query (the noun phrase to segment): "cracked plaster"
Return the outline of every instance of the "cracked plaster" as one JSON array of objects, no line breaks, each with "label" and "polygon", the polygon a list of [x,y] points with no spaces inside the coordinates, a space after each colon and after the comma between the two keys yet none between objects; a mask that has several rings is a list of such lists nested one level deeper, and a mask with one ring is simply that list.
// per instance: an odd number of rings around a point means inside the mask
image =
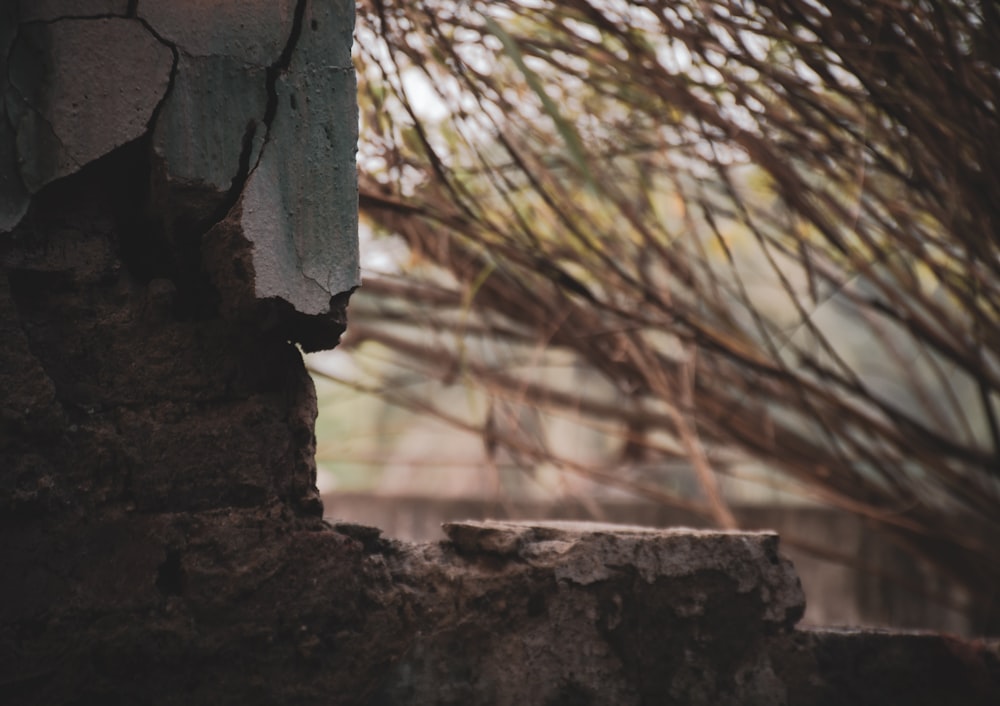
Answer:
[{"label": "cracked plaster", "polygon": [[128,8],[128,0],[74,0],[67,6],[67,0],[21,0],[18,4],[21,22],[36,21],[54,21],[68,16],[79,17],[91,17],[126,16]]},{"label": "cracked plaster", "polygon": [[[353,290],[360,282],[357,250],[352,237],[344,237],[357,231],[357,193],[354,150],[358,138],[356,109],[353,100],[343,99],[356,93],[355,75],[350,62],[350,31],[353,15],[353,3],[310,3],[303,18],[300,36],[287,71],[278,76],[276,88],[276,111],[260,161],[248,180],[244,196],[241,227],[258,251],[270,256],[255,258],[257,298],[277,297],[294,302],[301,313],[314,314],[327,310],[331,293]],[[341,31],[325,31],[332,25]]]},{"label": "cracked plaster", "polygon": [[[238,6],[217,0],[180,11],[173,4],[142,3],[137,12],[168,40],[178,42],[181,55],[175,83],[154,136],[156,151],[165,161],[169,180],[203,185],[220,193],[230,190],[238,194],[240,232],[250,245],[255,299],[282,299],[306,315],[323,314],[331,310],[331,296],[354,289],[360,282],[357,248],[357,192],[354,157],[357,138],[356,87],[350,53],[354,8],[352,3],[258,2]],[[240,32],[220,32],[212,28],[239,26]],[[240,174],[241,163],[249,166],[248,174]]]},{"label": "cracked plaster", "polygon": [[[249,163],[257,162],[264,138],[262,120],[267,100],[265,68],[245,64],[241,59],[224,56],[201,57],[181,54],[172,91],[159,116],[154,134],[154,149],[164,161],[170,180],[202,185],[221,194],[229,190],[239,171],[244,135],[249,128],[253,134]],[[220,91],[219,86],[227,86],[227,91]]]},{"label": "cracked plaster", "polygon": [[[167,187],[188,200],[191,188],[229,210],[249,251],[251,297],[258,300],[281,299],[301,314],[318,315],[334,312],[333,298],[358,286],[356,148],[357,135],[356,86],[350,55],[354,7],[350,2],[208,0],[194,4],[182,3],[48,0],[40,4],[20,3],[19,29],[0,36],[0,48],[9,59],[11,82],[0,79],[5,118],[0,124],[0,183],[5,197],[0,208],[0,231],[11,231],[24,216],[32,194],[126,143],[151,135]],[[15,27],[17,9],[7,5],[5,27]],[[187,206],[174,200],[180,214]]]},{"label": "cracked plaster", "polygon": [[23,24],[11,52],[7,98],[8,114],[13,121],[22,179],[31,194],[53,181],[73,173],[86,164],[143,135],[168,86],[173,64],[173,53],[138,22],[120,17]]},{"label": "cracked plaster", "polygon": [[10,52],[17,34],[16,7],[12,4],[0,4],[0,196],[0,232],[11,228],[18,223],[27,211],[29,195],[23,183],[18,167],[16,133],[8,112],[6,96],[9,92],[8,76]]}]

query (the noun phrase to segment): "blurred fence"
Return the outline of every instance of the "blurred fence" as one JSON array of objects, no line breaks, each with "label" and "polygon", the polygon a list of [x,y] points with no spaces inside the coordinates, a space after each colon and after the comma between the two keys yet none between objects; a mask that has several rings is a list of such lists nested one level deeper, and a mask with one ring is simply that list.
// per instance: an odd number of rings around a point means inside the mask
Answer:
[{"label": "blurred fence", "polygon": [[[963,634],[976,632],[963,610],[966,600],[964,593],[930,566],[919,561],[856,516],[816,507],[755,506],[733,509],[744,529],[775,529],[782,537],[782,551],[795,563],[807,597],[807,609],[803,624],[829,626],[865,626],[928,629]],[[382,528],[386,537],[414,541],[442,540],[441,522],[469,519],[559,519],[592,520],[652,526],[705,526],[700,517],[672,508],[641,501],[603,502],[597,509],[572,502],[553,504],[520,501],[492,502],[487,500],[383,495],[341,492],[324,494],[326,519],[354,522]]]}]

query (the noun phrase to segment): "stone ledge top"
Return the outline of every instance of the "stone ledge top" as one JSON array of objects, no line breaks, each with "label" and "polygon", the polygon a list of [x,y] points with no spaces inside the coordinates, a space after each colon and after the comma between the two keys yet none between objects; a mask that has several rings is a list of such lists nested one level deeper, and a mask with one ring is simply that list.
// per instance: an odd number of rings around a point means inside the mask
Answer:
[{"label": "stone ledge top", "polygon": [[530,545],[536,545],[548,542],[571,542],[602,536],[611,536],[649,541],[661,540],[686,542],[696,538],[707,541],[723,538],[737,538],[741,540],[766,543],[778,543],[778,534],[768,531],[749,531],[698,529],[683,527],[664,528],[599,522],[546,520],[542,521],[476,521],[469,520],[444,523],[442,528],[446,536],[460,551],[492,553],[503,556],[512,555],[523,555]]},{"label": "stone ledge top", "polygon": [[657,528],[585,522],[557,522],[463,521],[443,524],[443,528],[451,545],[462,555],[492,555],[551,571],[556,579],[583,586],[619,578],[632,572],[648,584],[714,574],[724,575],[733,582],[737,594],[758,594],[762,605],[762,620],[786,626],[792,626],[804,613],[805,599],[799,579],[791,562],[778,553],[779,539],[777,533],[704,530],[681,528]]}]

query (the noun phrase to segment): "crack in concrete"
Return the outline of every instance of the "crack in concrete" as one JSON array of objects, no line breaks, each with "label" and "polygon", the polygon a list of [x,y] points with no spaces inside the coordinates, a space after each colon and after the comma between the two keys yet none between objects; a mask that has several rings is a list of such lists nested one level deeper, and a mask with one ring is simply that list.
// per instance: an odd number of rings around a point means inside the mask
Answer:
[{"label": "crack in concrete", "polygon": [[292,26],[285,44],[278,58],[270,66],[266,67],[265,87],[268,98],[261,121],[264,126],[264,135],[256,159],[251,166],[250,160],[253,150],[253,142],[259,126],[253,120],[248,124],[244,132],[237,172],[233,177],[226,195],[212,219],[216,223],[222,220],[228,214],[238,201],[250,176],[258,167],[270,140],[271,128],[277,111],[278,101],[277,81],[285,70],[289,67],[302,30],[307,0],[298,0],[293,15]]},{"label": "crack in concrete", "polygon": [[[36,116],[41,123],[48,128],[48,132],[59,145],[63,156],[70,161],[76,171],[86,166],[78,160],[40,108],[30,101],[11,78],[11,59],[15,47],[22,36],[22,28],[37,25],[51,26],[59,22],[70,21],[89,21],[105,19],[131,19],[140,23],[151,36],[172,52],[172,63],[167,87],[154,108],[142,134],[134,139],[142,139],[151,133],[161,109],[172,90],[178,66],[178,50],[173,44],[166,40],[151,26],[141,18],[130,18],[126,15],[104,13],[91,15],[67,15],[49,20],[32,20],[24,22],[17,21],[17,28],[6,57],[6,88],[18,97],[22,104]],[[17,127],[12,121],[6,106],[6,97],[2,113],[15,138],[15,153],[19,154],[16,147]],[[25,181],[20,164],[16,172],[23,189],[30,195],[34,194]]]},{"label": "crack in concrete", "polygon": [[295,243],[296,247],[296,253],[298,262],[298,266],[297,268],[301,276],[306,280],[312,282],[321,289],[322,292],[327,293],[333,288],[329,285],[325,285],[319,280],[305,272],[302,266],[304,259],[299,251],[298,243]]},{"label": "crack in concrete", "polygon": [[308,0],[298,0],[293,15],[292,26],[286,43],[277,60],[267,69],[266,86],[268,101],[263,118],[263,122],[265,126],[265,134],[258,159],[251,171],[257,167],[269,142],[271,127],[276,114],[279,101],[277,87],[277,81],[284,72],[290,66],[293,54],[301,34]]},{"label": "crack in concrete", "polygon": [[[242,140],[237,170],[232,179],[225,198],[219,208],[217,215],[212,219],[216,222],[221,221],[235,204],[243,190],[251,171],[250,159],[254,148],[254,139],[257,133],[258,125],[256,121],[251,119],[246,126]],[[261,152],[264,150],[262,145]]]},{"label": "crack in concrete", "polygon": [[82,20],[105,19],[130,19],[127,11],[123,14],[110,12],[86,14],[66,14],[48,19],[33,19],[22,21],[18,20],[19,26],[26,26],[35,24],[48,25],[67,20]]},{"label": "crack in concrete", "polygon": [[14,168],[12,175],[16,177],[18,183],[24,192],[30,198],[31,193],[17,164],[17,146],[16,142],[17,130],[15,125],[7,108],[7,100],[6,93],[8,89],[20,94],[19,90],[15,88],[11,80],[11,59],[14,48],[20,38],[21,33],[20,10],[19,6],[14,5],[12,15],[13,24],[15,30],[5,53],[4,60],[5,75],[3,85],[3,91],[0,95],[0,114],[10,133],[13,146],[13,156],[15,160]]},{"label": "crack in concrete", "polygon": [[[37,117],[40,123],[48,129],[48,133],[59,145],[62,155],[72,163],[76,170],[81,169],[84,165],[79,162],[56,131],[52,123],[44,114],[42,110],[26,97],[22,91],[10,78],[10,62],[9,58],[13,53],[13,48],[20,37],[20,30],[11,45],[12,49],[8,56],[8,73],[7,90],[16,95],[24,107]],[[28,187],[23,174],[22,165],[30,164],[30,160],[20,158],[17,173],[20,182],[30,196],[37,192]],[[14,136],[15,152],[19,159],[21,155],[17,145],[17,137],[19,133],[17,126],[11,122],[11,116],[7,113],[5,100],[5,116]],[[24,23],[28,24],[52,24],[50,23]]]},{"label": "crack in concrete", "polygon": [[28,20],[20,24],[21,26],[40,25],[52,25],[63,21],[82,20],[115,19],[129,19],[126,14],[118,14],[98,13],[100,14],[64,15],[50,19],[46,19]]},{"label": "crack in concrete", "polygon": [[[49,20],[32,20],[18,24],[18,31],[11,45],[12,47],[20,35],[20,28],[33,25],[52,25],[62,21],[73,20],[125,19],[138,22],[157,41],[172,52],[172,64],[167,87],[154,108],[145,129],[144,134],[149,133],[155,126],[156,119],[173,87],[178,67],[179,51],[177,46],[163,37],[150,23],[136,14],[138,6],[138,0],[133,0],[125,14],[66,15]],[[25,99],[25,103],[40,115],[38,109]],[[8,56],[8,85],[14,87],[9,79],[10,69],[9,54]]]},{"label": "crack in concrete", "polygon": [[[265,111],[264,121],[265,125],[265,133],[254,169],[258,166],[270,141],[272,124],[276,115],[279,101],[277,86],[278,80],[284,71],[290,66],[294,50],[301,35],[307,0],[298,0],[293,16],[293,22],[288,40],[280,56],[267,72],[267,82],[268,104]],[[294,266],[301,276],[313,282],[324,292],[329,291],[321,283],[305,273],[303,265],[303,260],[298,243],[293,243],[297,262]]]},{"label": "crack in concrete", "polygon": [[[304,25],[305,11],[308,0],[298,0],[294,13],[292,26],[287,43],[277,61],[268,69],[267,80],[268,104],[264,119],[266,131],[257,160],[251,172],[259,165],[271,136],[271,127],[277,111],[279,101],[276,83],[284,71],[290,66],[293,54]],[[306,259],[300,250],[302,246],[301,242],[293,241],[296,260],[295,268],[303,279],[312,283],[323,292],[328,293],[334,288],[329,282],[325,283],[307,273],[304,266]],[[331,66],[326,68],[344,72],[353,70],[353,66]],[[294,102],[294,94],[291,97]]]},{"label": "crack in concrete", "polygon": [[[238,201],[250,176],[258,166],[269,141],[271,128],[278,106],[277,81],[290,64],[302,30],[308,0],[298,0],[293,13],[292,25],[279,57],[270,66],[250,65],[265,69],[265,88],[267,100],[260,122],[251,119],[245,127],[237,169],[231,180],[225,196],[211,218],[206,231],[225,218]],[[234,58],[227,54],[191,54],[160,36],[148,21],[138,16],[138,0],[133,0],[133,9],[138,19],[160,41],[170,48],[175,57],[168,88],[161,102],[154,111],[148,129],[148,133],[155,129],[155,120],[172,89],[178,68],[179,54],[193,58]],[[254,140],[257,136],[260,124],[264,125],[264,135],[255,161],[251,165],[251,159],[254,149]]]},{"label": "crack in concrete", "polygon": [[177,74],[179,62],[179,50],[177,46],[163,37],[149,22],[137,15],[138,5],[138,0],[131,0],[130,9],[135,13],[129,18],[138,22],[161,44],[169,49],[172,55],[172,63],[167,86],[153,110],[147,123],[143,136],[151,135],[155,128],[157,120],[162,109],[172,92]]}]

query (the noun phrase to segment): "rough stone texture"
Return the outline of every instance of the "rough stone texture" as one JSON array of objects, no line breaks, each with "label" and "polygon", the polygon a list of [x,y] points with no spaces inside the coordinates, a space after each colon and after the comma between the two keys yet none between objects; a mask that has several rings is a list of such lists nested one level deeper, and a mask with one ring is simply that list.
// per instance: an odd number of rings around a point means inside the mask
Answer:
[{"label": "rough stone texture", "polygon": [[774,534],[665,530],[587,523],[460,522],[445,526],[448,540],[428,545],[381,540],[379,530],[354,524],[336,524],[334,528],[365,546],[369,612],[366,624],[392,658],[359,702],[371,704],[775,704],[995,704],[1000,693],[1000,643],[961,640],[941,635],[861,631],[800,631],[792,628],[805,606],[798,579],[789,562],[778,553],[778,539]]},{"label": "rough stone texture", "polygon": [[[964,608],[962,587],[906,553],[892,538],[880,533],[861,518],[828,508],[756,505],[732,507],[741,528],[775,531],[784,538],[794,537],[795,543],[782,542],[782,552],[793,562],[809,600],[801,625],[885,627],[900,629],[930,629],[965,636],[982,635],[983,629]],[[592,511],[580,504],[509,497],[501,504],[496,499],[339,491],[323,493],[324,513],[329,520],[351,522],[381,528],[386,536],[406,541],[423,542],[440,539],[442,523],[468,519],[521,520],[539,518],[574,521],[593,519]],[[703,515],[631,497],[600,501],[601,517],[607,522],[658,527],[710,528]],[[822,554],[855,558],[859,566],[821,558]],[[879,572],[866,571],[863,567],[877,567]],[[941,595],[950,597],[947,604],[942,604]]]},{"label": "rough stone texture", "polygon": [[901,704],[917,706],[935,706],[943,704],[988,706],[1000,702],[1000,640],[969,641],[932,633],[911,633],[869,630],[814,630],[799,631],[773,642],[770,652],[776,673],[787,688],[787,704],[874,706]]},{"label": "rough stone texture", "polygon": [[543,524],[488,522],[463,522],[444,524],[444,531],[459,551],[518,559],[534,566],[554,566],[555,579],[585,585],[607,580],[625,567],[650,584],[662,578],[681,579],[708,572],[724,573],[735,581],[738,594],[756,593],[764,611],[759,618],[788,628],[801,618],[805,603],[800,584],[790,563],[778,556],[778,536],[772,533],[723,532],[687,529],[663,529],[584,522],[547,522]]},{"label": "rough stone texture", "polygon": [[642,703],[775,703],[785,688],[775,676],[764,646],[767,637],[789,631],[804,609],[804,599],[794,569],[778,555],[776,535],[652,529],[582,523],[469,523],[446,525],[449,542],[437,547],[419,545],[388,561],[393,585],[412,585],[409,611],[420,616],[440,615],[436,625],[425,623],[380,687],[379,699],[387,703],[511,703],[623,704]]}]

